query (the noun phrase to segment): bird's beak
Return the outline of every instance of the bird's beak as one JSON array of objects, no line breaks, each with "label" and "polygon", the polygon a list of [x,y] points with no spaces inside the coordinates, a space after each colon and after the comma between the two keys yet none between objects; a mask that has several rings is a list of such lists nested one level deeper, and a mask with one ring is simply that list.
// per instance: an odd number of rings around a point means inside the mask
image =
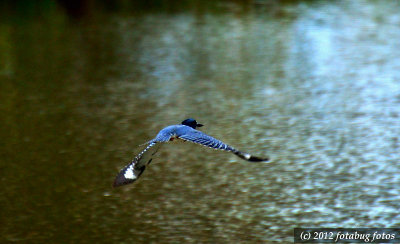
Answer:
[{"label": "bird's beak", "polygon": [[199,124],[199,123],[195,126],[200,127],[204,126],[202,125],[204,124]]}]

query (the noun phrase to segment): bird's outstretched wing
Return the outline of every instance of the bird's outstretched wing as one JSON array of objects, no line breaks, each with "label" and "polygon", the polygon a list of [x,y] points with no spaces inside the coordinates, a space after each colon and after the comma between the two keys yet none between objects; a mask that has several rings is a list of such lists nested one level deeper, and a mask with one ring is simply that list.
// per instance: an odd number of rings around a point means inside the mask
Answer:
[{"label": "bird's outstretched wing", "polygon": [[267,161],[270,159],[268,158],[262,158],[250,155],[250,154],[242,152],[228,145],[223,142],[208,135],[200,131],[193,129],[192,130],[188,130],[183,134],[178,136],[178,138],[183,140],[188,141],[195,143],[215,149],[222,150],[234,153],[234,154],[243,159],[252,162],[260,162]]},{"label": "bird's outstretched wing", "polygon": [[133,159],[131,163],[126,166],[119,172],[114,181],[113,186],[116,187],[132,183],[138,179],[146,168],[146,166],[150,164],[155,154],[158,150],[161,144],[161,143],[152,142]]}]

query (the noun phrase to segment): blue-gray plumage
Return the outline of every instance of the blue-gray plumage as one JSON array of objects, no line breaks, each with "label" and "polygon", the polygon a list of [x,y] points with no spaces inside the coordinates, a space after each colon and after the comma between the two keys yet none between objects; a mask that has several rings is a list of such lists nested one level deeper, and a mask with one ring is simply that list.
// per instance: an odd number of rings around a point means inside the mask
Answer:
[{"label": "blue-gray plumage", "polygon": [[196,129],[198,127],[204,126],[193,119],[185,119],[181,125],[172,125],[166,127],[159,132],[155,138],[146,143],[147,147],[140,153],[136,156],[134,160],[120,171],[114,182],[114,187],[128,184],[137,180],[143,172],[148,164],[152,161],[152,157],[157,151],[161,143],[169,142],[175,139],[180,139],[186,141],[188,141],[212,148],[231,152],[243,159],[252,162],[257,162],[268,161],[268,158],[261,158],[253,156],[247,153],[244,153]]}]

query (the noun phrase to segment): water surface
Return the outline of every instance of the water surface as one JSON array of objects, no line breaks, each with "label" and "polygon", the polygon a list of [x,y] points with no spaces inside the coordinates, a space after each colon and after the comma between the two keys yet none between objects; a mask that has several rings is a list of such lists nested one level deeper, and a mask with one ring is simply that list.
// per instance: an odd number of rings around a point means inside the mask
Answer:
[{"label": "water surface", "polygon": [[[2,242],[41,243],[247,243],[292,242],[293,227],[400,227],[400,191],[399,141],[400,125],[400,14],[399,3],[367,1],[303,2],[276,3],[220,3],[209,6],[189,6],[178,11],[163,10],[136,12],[129,9],[109,11],[97,10],[78,18],[71,18],[55,5],[37,15],[17,15],[1,23],[0,57],[1,101],[0,108],[1,204],[2,208],[0,234]],[[111,187],[114,176],[140,149],[139,145],[150,139],[163,127],[180,122],[192,116],[205,125],[202,130],[238,148],[256,155],[270,155],[270,164],[249,164],[232,155],[189,144],[165,145],[138,183],[116,189]]]}]

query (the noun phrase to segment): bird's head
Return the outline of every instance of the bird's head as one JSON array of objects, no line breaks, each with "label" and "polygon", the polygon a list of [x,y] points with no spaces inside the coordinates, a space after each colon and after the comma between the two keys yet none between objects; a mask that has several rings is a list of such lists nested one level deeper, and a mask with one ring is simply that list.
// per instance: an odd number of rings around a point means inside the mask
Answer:
[{"label": "bird's head", "polygon": [[180,124],[185,125],[191,127],[194,129],[196,129],[196,127],[201,127],[204,125],[202,124],[197,123],[197,121],[196,120],[192,118],[189,118],[187,119],[181,122],[183,123]]}]

